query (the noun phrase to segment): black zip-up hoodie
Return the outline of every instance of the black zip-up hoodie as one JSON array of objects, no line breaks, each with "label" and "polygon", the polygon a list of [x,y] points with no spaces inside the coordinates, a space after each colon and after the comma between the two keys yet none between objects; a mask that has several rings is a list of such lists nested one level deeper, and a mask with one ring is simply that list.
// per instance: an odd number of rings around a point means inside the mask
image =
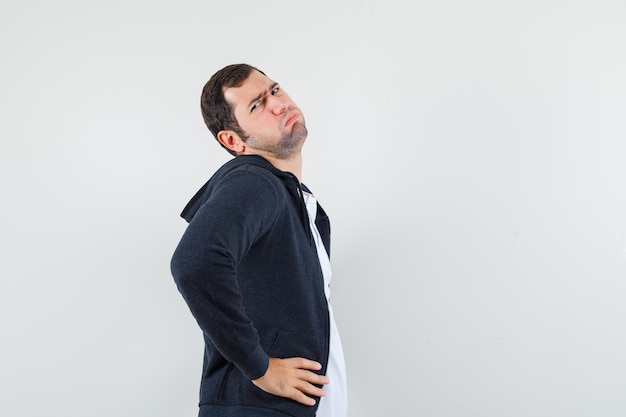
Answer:
[{"label": "black zip-up hoodie", "polygon": [[[200,395],[200,416],[224,417],[283,416],[314,416],[317,406],[311,407],[266,393],[251,382],[265,374],[270,358],[304,357],[322,363],[321,375],[326,372],[329,347],[329,318],[322,273],[302,194],[303,189],[308,191],[293,174],[281,171],[259,156],[238,156],[222,166],[188,203],[181,216],[190,223],[172,257],[171,270],[178,288],[203,332],[205,343],[205,353]],[[324,210],[318,205],[316,222],[326,249],[330,254],[330,223]]]}]

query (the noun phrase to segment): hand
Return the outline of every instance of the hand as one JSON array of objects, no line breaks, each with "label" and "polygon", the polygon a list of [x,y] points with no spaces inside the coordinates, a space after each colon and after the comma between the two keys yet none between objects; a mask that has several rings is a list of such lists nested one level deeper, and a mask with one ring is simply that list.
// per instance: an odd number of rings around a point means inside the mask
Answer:
[{"label": "hand", "polygon": [[312,406],[316,403],[314,399],[308,396],[316,396],[320,397],[325,395],[324,391],[313,384],[321,385],[329,383],[329,379],[325,376],[319,375],[312,372],[321,369],[321,365],[317,362],[303,358],[288,358],[284,359],[274,358],[270,358],[269,362],[269,366],[266,372],[262,377],[252,381],[256,386],[269,393],[294,400],[305,405]]}]

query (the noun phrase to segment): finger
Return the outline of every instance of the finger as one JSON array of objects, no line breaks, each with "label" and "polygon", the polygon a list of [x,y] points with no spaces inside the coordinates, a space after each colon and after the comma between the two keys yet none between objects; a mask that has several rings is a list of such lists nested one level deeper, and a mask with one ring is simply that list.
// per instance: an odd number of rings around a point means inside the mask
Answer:
[{"label": "finger", "polygon": [[330,381],[328,377],[324,375],[319,375],[315,373],[309,371],[303,370],[299,370],[296,375],[297,378],[304,381],[315,384],[322,385],[328,384]]},{"label": "finger", "polygon": [[306,395],[301,391],[297,389],[295,389],[290,397],[291,399],[308,406],[312,406],[316,404],[316,400]]},{"label": "finger", "polygon": [[287,392],[286,392],[284,396],[300,403],[311,406],[315,404],[315,399],[312,398],[306,395],[301,391],[295,387],[293,387]]},{"label": "finger", "polygon": [[[314,389],[307,388],[303,385],[299,387],[294,386],[293,389],[288,397],[302,404],[311,406],[316,404],[315,398],[312,398],[309,396],[322,397],[325,395],[324,391],[317,388],[312,385],[307,384]],[[307,391],[312,391],[308,394]]]},{"label": "finger", "polygon": [[303,381],[294,386],[300,391],[300,392],[310,396],[322,397],[326,395],[325,391],[323,389],[309,383]]},{"label": "finger", "polygon": [[320,363],[315,361],[304,358],[298,357],[291,358],[285,359],[289,364],[295,368],[313,370],[321,370],[322,366]]}]

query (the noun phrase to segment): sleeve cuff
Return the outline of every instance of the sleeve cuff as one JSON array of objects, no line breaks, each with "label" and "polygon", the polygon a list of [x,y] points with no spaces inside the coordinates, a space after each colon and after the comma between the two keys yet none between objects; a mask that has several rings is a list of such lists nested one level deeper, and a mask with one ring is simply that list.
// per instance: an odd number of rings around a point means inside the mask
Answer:
[{"label": "sleeve cuff", "polygon": [[250,380],[254,380],[259,378],[263,376],[266,372],[269,366],[269,357],[259,344],[249,356],[246,361],[241,364],[241,370],[245,377]]}]

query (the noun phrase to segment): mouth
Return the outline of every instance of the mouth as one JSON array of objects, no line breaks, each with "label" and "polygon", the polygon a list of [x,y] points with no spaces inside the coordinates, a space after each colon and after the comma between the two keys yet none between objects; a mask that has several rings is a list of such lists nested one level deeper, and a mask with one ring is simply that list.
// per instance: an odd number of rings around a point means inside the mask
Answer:
[{"label": "mouth", "polygon": [[288,126],[294,123],[300,116],[301,115],[297,112],[296,112],[292,115],[287,117],[286,121],[285,122],[285,126]]}]

